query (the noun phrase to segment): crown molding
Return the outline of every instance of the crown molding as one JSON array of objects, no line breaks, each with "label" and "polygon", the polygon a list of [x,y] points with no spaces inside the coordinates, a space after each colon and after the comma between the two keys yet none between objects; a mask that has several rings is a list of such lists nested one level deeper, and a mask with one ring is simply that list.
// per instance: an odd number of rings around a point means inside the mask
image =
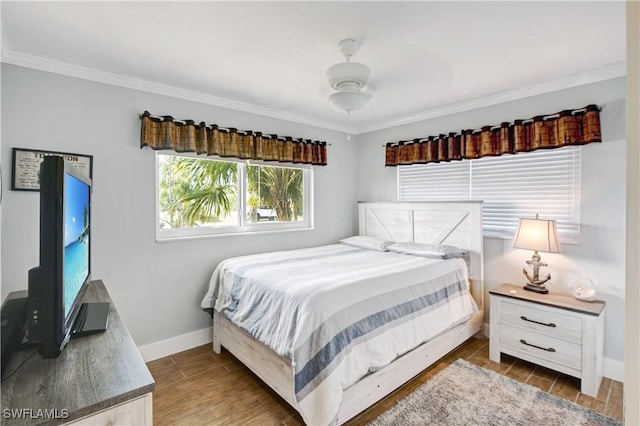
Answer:
[{"label": "crown molding", "polygon": [[357,129],[358,134],[389,128],[448,115],[491,106],[507,102],[579,86],[595,83],[626,76],[626,61],[621,61],[603,67],[574,74],[561,78],[533,85],[501,92],[461,102],[449,104],[405,117],[380,121],[370,126],[364,126]]},{"label": "crown molding", "polygon": [[9,48],[3,35],[1,61],[5,63],[92,81],[201,103],[317,127],[355,135],[374,131],[495,105],[507,102],[625,76],[626,72],[626,62],[622,61],[599,68],[574,74],[561,78],[525,87],[505,91],[461,102],[445,105],[407,116],[377,121],[373,124],[361,126],[347,126],[331,122],[313,119],[305,116],[275,110],[194,91],[79,66],[13,51]]},{"label": "crown molding", "polygon": [[5,63],[101,83],[167,96],[264,116],[316,127],[352,134],[356,133],[355,128],[325,121],[312,119],[304,116],[275,110],[225,98],[167,85],[98,70],[13,51],[6,44],[6,38],[3,37],[1,61]]}]

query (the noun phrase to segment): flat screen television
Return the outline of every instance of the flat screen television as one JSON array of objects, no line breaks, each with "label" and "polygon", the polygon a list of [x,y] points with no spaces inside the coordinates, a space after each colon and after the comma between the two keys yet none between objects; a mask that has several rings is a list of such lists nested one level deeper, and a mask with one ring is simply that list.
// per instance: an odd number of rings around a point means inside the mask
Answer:
[{"label": "flat screen television", "polygon": [[77,319],[81,316],[82,301],[90,281],[91,271],[91,180],[83,175],[70,163],[58,156],[47,156],[41,164],[40,179],[40,234],[39,265],[29,271],[27,314],[29,343],[38,345],[43,358],[53,358],[58,357],[71,336]]}]

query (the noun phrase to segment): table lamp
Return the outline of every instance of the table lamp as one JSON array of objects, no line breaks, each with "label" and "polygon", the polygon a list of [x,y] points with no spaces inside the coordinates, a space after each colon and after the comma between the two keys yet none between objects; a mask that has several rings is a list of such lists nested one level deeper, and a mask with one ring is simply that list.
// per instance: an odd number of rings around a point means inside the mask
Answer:
[{"label": "table lamp", "polygon": [[520,218],[518,224],[513,241],[513,247],[522,249],[535,250],[531,260],[525,262],[533,268],[533,276],[530,276],[526,268],[523,268],[523,273],[529,282],[524,287],[525,290],[533,291],[538,293],[547,294],[549,292],[545,284],[551,277],[549,273],[545,278],[540,279],[539,272],[541,266],[547,266],[549,265],[541,261],[541,257],[538,252],[540,251],[553,253],[561,251],[558,238],[555,220],[549,220],[539,219],[537,213],[535,219]]}]

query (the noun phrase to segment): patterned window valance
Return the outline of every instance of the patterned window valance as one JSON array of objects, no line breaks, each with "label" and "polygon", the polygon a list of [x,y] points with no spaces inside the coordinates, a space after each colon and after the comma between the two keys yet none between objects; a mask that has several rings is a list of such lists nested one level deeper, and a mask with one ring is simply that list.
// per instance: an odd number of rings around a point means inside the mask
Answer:
[{"label": "patterned window valance", "polygon": [[147,146],[155,150],[173,150],[177,152],[194,152],[198,154],[215,155],[222,157],[232,157],[242,159],[248,159],[321,165],[327,165],[327,144],[323,141],[312,141],[308,139],[285,137],[274,134],[264,135],[260,132],[230,128],[223,128],[214,124],[208,125],[203,122],[195,124],[194,120],[176,120],[170,116],[153,116],[146,110],[141,116],[141,148]]},{"label": "patterned window valance", "polygon": [[572,110],[565,110],[555,114],[538,116],[525,120],[516,120],[512,123],[504,122],[495,126],[486,126],[476,130],[464,130],[459,133],[442,134],[425,138],[418,138],[407,141],[391,142],[386,144],[386,166],[393,166],[479,158],[486,156],[494,156],[574,145],[580,145],[601,141],[599,110],[598,105],[589,105],[583,108]]}]

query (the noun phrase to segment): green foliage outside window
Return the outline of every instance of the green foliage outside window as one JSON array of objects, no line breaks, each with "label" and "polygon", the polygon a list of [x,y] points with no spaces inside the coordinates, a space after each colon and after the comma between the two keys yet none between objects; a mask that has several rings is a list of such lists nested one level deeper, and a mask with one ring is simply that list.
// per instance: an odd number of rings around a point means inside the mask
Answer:
[{"label": "green foliage outside window", "polygon": [[160,167],[160,191],[159,196],[160,220],[173,228],[188,227],[219,222],[233,211],[237,211],[237,163],[204,160],[193,158],[173,156],[161,156]]},{"label": "green foliage outside window", "polygon": [[303,212],[303,175],[302,170],[282,167],[256,166],[252,165],[247,169],[248,181],[248,204],[250,208],[250,218],[259,206],[275,210],[278,221],[297,221]]},{"label": "green foliage outside window", "polygon": [[246,221],[255,223],[262,219],[276,220],[280,222],[300,221],[304,211],[304,189],[303,170],[295,168],[250,165],[246,166],[241,163],[168,155],[159,155],[159,204],[161,228],[185,228],[197,226],[214,226],[222,224],[237,225],[239,208],[238,179],[246,174]]}]

